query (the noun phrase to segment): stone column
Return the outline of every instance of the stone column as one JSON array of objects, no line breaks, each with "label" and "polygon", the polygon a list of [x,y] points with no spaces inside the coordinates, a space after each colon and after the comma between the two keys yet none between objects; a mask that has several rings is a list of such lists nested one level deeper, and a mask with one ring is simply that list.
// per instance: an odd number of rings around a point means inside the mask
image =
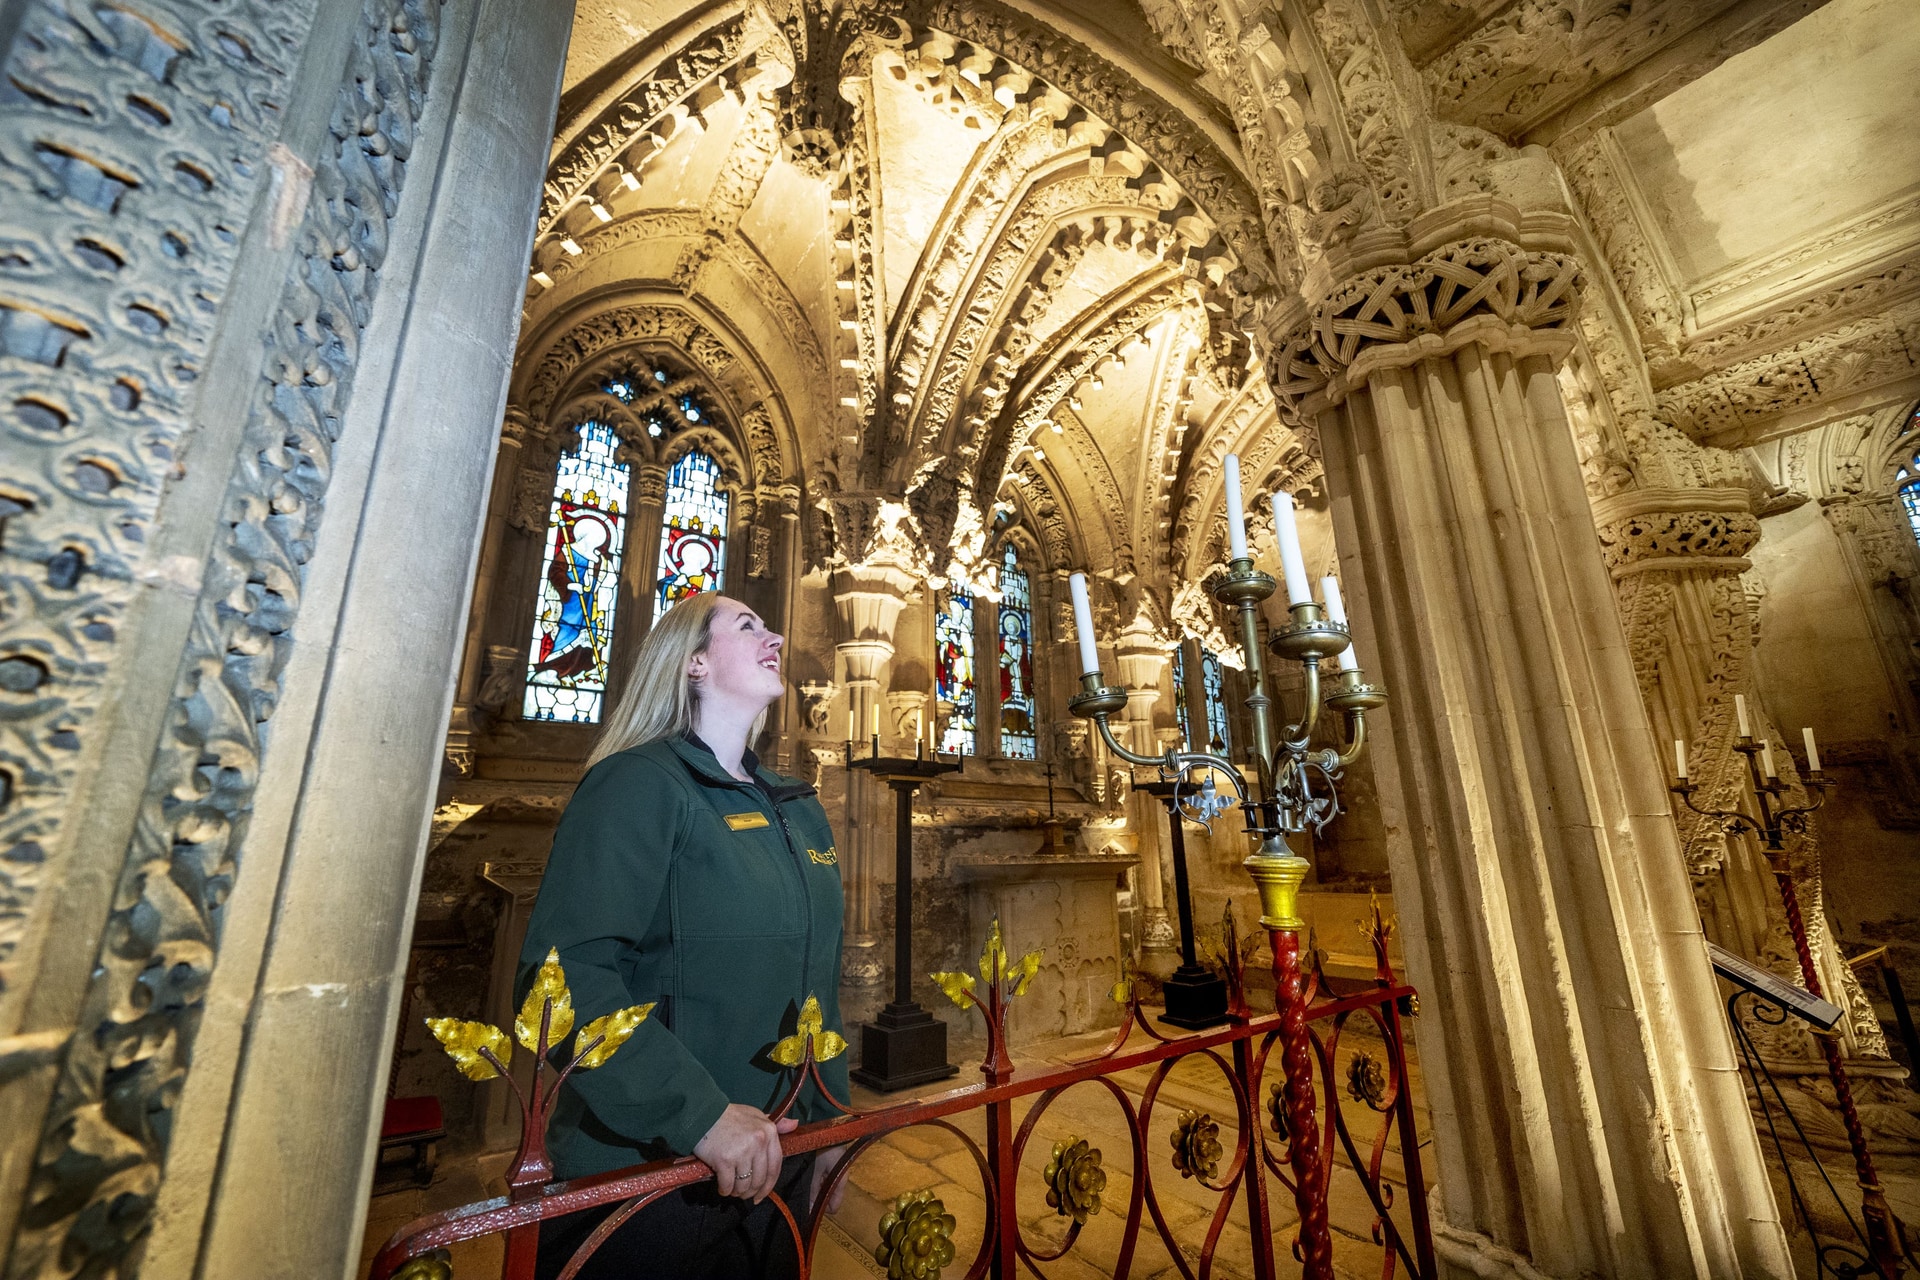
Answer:
[{"label": "stone column", "polygon": [[1318,428],[1361,660],[1393,693],[1374,753],[1411,973],[1423,993],[1421,1056],[1437,1144],[1436,1232],[1452,1276],[1790,1277],[1793,1268],[1747,1109],[1667,802],[1664,777],[1596,538],[1554,370],[1567,350],[1579,270],[1550,214],[1519,218],[1494,206],[1468,241],[1454,222],[1416,221],[1403,257],[1321,265],[1330,284],[1275,316],[1271,366],[1284,410]]},{"label": "stone column", "polygon": [[[572,13],[564,6],[531,10],[505,0],[467,0],[446,5],[437,117],[417,134],[411,164],[420,168],[414,237],[370,323],[363,350],[384,352],[383,380],[359,386],[344,419],[331,512],[314,544],[295,647],[245,843],[248,868],[228,905],[223,954],[206,1001],[212,1061],[196,1057],[174,1133],[174,1150],[216,1160],[206,1201],[195,1202],[192,1176],[160,1200],[146,1273],[222,1280],[266,1274],[348,1278],[356,1273],[390,1054],[438,776],[440,740],[449,710],[522,300],[518,264],[529,252]],[[422,519],[423,493],[437,513],[469,513],[466,518]]]},{"label": "stone column", "polygon": [[[839,682],[846,691],[855,750],[866,751],[888,678],[898,620],[908,594],[918,583],[907,569],[886,559],[837,571],[833,576],[834,601],[842,639],[835,647]],[[879,954],[878,890],[882,877],[889,874],[894,854],[888,790],[863,771],[849,771],[842,862],[847,894],[845,980],[853,985],[874,986],[886,977],[886,958]]]},{"label": "stone column", "polygon": [[[1162,862],[1166,854],[1164,809],[1153,796],[1128,794],[1127,822],[1137,836],[1139,855],[1139,881],[1142,909],[1140,934],[1143,966],[1158,979],[1170,974],[1179,961],[1179,941],[1166,905]],[[1161,693],[1161,683],[1171,658],[1162,638],[1146,617],[1138,617],[1120,632],[1115,648],[1119,679],[1128,696],[1123,744],[1137,753],[1154,753],[1161,750],[1153,726],[1153,712]]]},{"label": "stone column", "polygon": [[620,577],[613,638],[608,660],[609,682],[607,693],[608,706],[620,696],[622,677],[632,669],[633,657],[654,622],[654,595],[656,588],[666,476],[665,467],[643,460],[639,449],[623,445],[616,456],[632,466],[626,551]]},{"label": "stone column", "polygon": [[509,404],[503,418],[500,440],[500,455],[496,463],[487,504],[487,517],[478,560],[474,597],[468,615],[462,657],[449,724],[445,752],[448,763],[460,775],[470,774],[473,763],[472,735],[485,725],[485,711],[476,716],[475,706],[485,674],[484,660],[489,656],[484,642],[510,506],[510,491],[518,483],[525,445],[533,425],[523,407]]}]

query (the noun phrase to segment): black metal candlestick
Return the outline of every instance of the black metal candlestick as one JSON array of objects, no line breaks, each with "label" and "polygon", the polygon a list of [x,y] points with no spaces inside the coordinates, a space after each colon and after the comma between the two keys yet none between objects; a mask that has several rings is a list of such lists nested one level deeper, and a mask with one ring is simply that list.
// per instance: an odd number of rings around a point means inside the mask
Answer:
[{"label": "black metal candlestick", "polygon": [[1164,984],[1165,1011],[1160,1021],[1186,1029],[1203,1029],[1229,1022],[1227,985],[1222,977],[1197,962],[1192,914],[1190,881],[1185,853],[1183,819],[1177,807],[1178,782],[1156,780],[1135,784],[1135,789],[1159,798],[1169,813],[1182,962]]},{"label": "black metal candlestick", "polygon": [[964,757],[922,757],[916,744],[916,758],[879,757],[876,735],[873,755],[865,759],[849,759],[848,768],[862,770],[887,783],[896,793],[896,868],[894,997],[862,1031],[861,1065],[849,1072],[853,1080],[876,1091],[890,1092],[956,1075],[959,1068],[946,1060],[946,1025],[912,999],[912,811],[914,794],[926,780],[964,768]]}]

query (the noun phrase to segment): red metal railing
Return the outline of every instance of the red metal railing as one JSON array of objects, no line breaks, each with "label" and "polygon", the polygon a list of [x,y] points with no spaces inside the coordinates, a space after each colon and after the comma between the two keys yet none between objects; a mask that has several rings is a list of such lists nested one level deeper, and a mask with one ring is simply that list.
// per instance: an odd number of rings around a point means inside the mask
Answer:
[{"label": "red metal railing", "polygon": [[[1333,1275],[1327,1201],[1336,1173],[1355,1177],[1371,1205],[1383,1280],[1403,1266],[1417,1280],[1437,1280],[1404,1047],[1402,1018],[1418,1011],[1415,991],[1397,979],[1388,958],[1389,924],[1375,907],[1370,931],[1377,968],[1371,983],[1351,994],[1333,995],[1317,964],[1302,975],[1297,931],[1271,930],[1279,1014],[1253,1016],[1244,997],[1238,941],[1225,931],[1232,1020],[1217,1029],[1176,1037],[1164,1036],[1145,1016],[1130,977],[1114,989],[1128,1016],[1100,1054],[1029,1076],[1017,1076],[1003,1035],[1007,1006],[1032,978],[1031,964],[1007,965],[995,927],[978,983],[967,974],[938,975],[952,999],[981,1010],[989,1032],[982,1082],[929,1098],[805,1125],[781,1138],[787,1156],[845,1145],[848,1149],[816,1199],[828,1204],[865,1152],[889,1134],[921,1125],[953,1134],[971,1154],[982,1180],[988,1220],[964,1276],[1008,1280],[1023,1269],[1045,1280],[1043,1266],[1074,1249],[1104,1178],[1099,1153],[1080,1146],[1058,1151],[1047,1169],[1051,1205],[1071,1221],[1063,1242],[1044,1251],[1027,1241],[1015,1209],[1022,1156],[1056,1100],[1078,1085],[1102,1087],[1119,1105],[1130,1129],[1130,1189],[1114,1276],[1127,1277],[1147,1220],[1186,1280],[1208,1278],[1237,1195],[1245,1200],[1255,1276],[1269,1280],[1276,1274],[1269,1175],[1293,1196],[1300,1226],[1290,1249],[1304,1276],[1317,1280]],[[395,1233],[375,1260],[370,1280],[446,1274],[438,1249],[498,1233],[508,1239],[502,1280],[532,1280],[539,1222],[592,1207],[619,1206],[576,1253],[565,1275],[572,1276],[616,1228],[672,1190],[712,1178],[705,1163],[686,1157],[568,1182],[549,1182],[544,1147],[545,1109],[536,1077],[520,1153],[509,1175],[510,1194],[417,1219]],[[1176,1124],[1172,1167],[1218,1195],[1194,1266],[1189,1263],[1159,1202],[1147,1136],[1163,1084],[1176,1066],[1189,1058],[1211,1062],[1232,1094],[1236,1135],[1231,1152],[1221,1146],[1211,1117],[1188,1112]],[[940,1203],[902,1197],[893,1228],[896,1243],[919,1244],[922,1257],[951,1249],[952,1217],[942,1218]],[[816,1056],[833,1057],[845,1045],[802,1016],[802,1027],[788,1042],[795,1065],[790,1087],[773,1118],[785,1115],[808,1077],[819,1083]],[[808,1274],[825,1215],[789,1205],[771,1196],[798,1243],[803,1277]],[[1384,1062],[1365,1052],[1352,1055],[1343,1081],[1335,1068],[1342,1035],[1355,1015],[1372,1023],[1383,1046]],[[1378,1118],[1371,1135],[1356,1137],[1337,1098],[1343,1090]],[[1382,1165],[1397,1134],[1408,1204],[1399,1207]],[[1282,1044],[1280,1076],[1264,1109],[1259,1100],[1275,1044]],[[951,1119],[984,1110],[985,1142],[975,1141]],[[1152,1070],[1137,1102],[1117,1078],[1142,1067]],[[541,1068],[554,1001],[550,995],[538,1016]],[[1034,1099],[1015,1132],[1014,1102]],[[598,1022],[581,1035],[582,1058],[600,1043],[587,1038]],[[1136,1031],[1149,1043],[1128,1048]]]}]

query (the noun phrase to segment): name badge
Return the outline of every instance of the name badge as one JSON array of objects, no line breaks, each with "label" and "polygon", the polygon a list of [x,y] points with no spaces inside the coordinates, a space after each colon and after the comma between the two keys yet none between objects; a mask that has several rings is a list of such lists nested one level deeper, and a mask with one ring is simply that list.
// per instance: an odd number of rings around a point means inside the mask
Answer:
[{"label": "name badge", "polygon": [[744,813],[724,815],[727,825],[736,832],[763,828],[770,826],[769,819],[763,812],[753,811]]},{"label": "name badge", "polygon": [[807,851],[810,860],[816,865],[838,865],[837,846],[821,852],[810,847]]}]

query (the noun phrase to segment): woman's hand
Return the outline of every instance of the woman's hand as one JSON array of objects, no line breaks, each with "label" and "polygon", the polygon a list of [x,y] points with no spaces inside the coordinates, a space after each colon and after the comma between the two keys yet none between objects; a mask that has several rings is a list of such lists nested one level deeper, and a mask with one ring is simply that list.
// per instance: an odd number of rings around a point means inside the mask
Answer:
[{"label": "woman's hand", "polygon": [[[846,1155],[847,1147],[843,1145],[820,1150],[815,1161],[808,1198],[810,1211],[819,1204],[821,1191]],[[835,1188],[825,1207],[827,1214],[839,1211],[844,1198],[846,1183],[843,1179]]]},{"label": "woman's hand", "polygon": [[714,1171],[718,1193],[759,1202],[775,1189],[782,1169],[783,1156],[778,1136],[798,1128],[798,1120],[783,1117],[777,1124],[756,1108],[730,1103],[692,1152]]}]

